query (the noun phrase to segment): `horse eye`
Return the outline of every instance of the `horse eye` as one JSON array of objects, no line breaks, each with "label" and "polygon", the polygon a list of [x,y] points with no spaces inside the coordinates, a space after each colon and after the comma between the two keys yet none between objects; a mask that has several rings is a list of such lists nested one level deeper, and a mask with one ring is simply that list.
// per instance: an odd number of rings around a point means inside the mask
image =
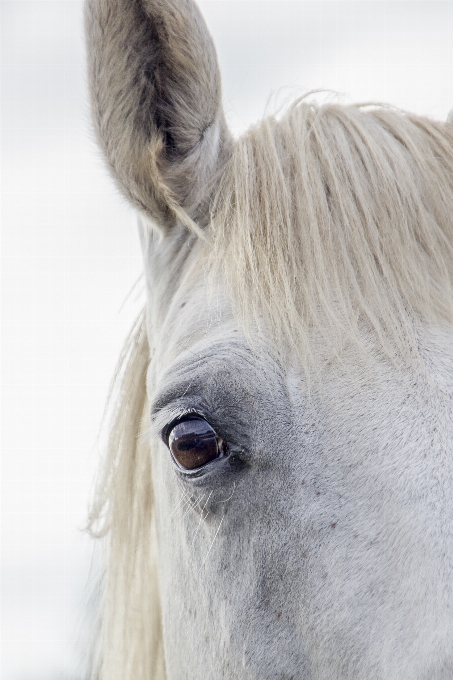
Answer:
[{"label": "horse eye", "polygon": [[191,417],[176,423],[172,428],[168,437],[168,445],[173,457],[179,466],[186,470],[193,470],[203,466],[217,458],[223,457],[226,453],[226,447],[224,443],[207,421],[200,417]]}]

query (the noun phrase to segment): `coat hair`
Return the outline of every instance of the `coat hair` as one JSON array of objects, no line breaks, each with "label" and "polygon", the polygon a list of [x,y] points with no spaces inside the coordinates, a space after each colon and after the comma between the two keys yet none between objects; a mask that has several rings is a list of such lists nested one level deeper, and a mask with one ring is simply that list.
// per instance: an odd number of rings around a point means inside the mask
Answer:
[{"label": "coat hair", "polygon": [[[405,369],[419,362],[418,326],[422,323],[453,325],[453,126],[381,106],[318,105],[301,98],[282,115],[265,118],[233,143],[222,112],[220,80],[214,46],[198,10],[191,0],[86,0],[86,14],[89,81],[95,131],[111,173],[126,198],[169,239],[175,234],[185,244],[188,230],[201,237],[200,256],[213,288],[224,281],[236,316],[249,339],[259,329],[281,353],[295,354],[307,376],[322,369],[313,346],[321,341],[337,357],[349,341],[365,353],[370,331],[383,355]],[[150,452],[146,436],[150,414],[145,381],[151,355],[144,317],[139,318],[121,356],[110,395],[109,442],[90,516],[91,532],[108,540],[107,565],[91,680],[166,680],[157,574],[156,529]],[[181,264],[180,259],[167,275],[178,293]]]}]

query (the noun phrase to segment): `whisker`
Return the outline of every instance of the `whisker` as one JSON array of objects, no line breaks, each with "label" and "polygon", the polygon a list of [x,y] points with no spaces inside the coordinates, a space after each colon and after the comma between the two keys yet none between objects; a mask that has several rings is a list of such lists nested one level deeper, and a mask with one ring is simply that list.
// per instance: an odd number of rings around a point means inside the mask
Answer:
[{"label": "whisker", "polygon": [[224,500],[220,501],[216,501],[219,503],[225,503],[230,500],[233,496],[235,492],[236,487],[236,483],[234,481],[233,486],[233,490],[230,496]]},{"label": "whisker", "polygon": [[204,494],[202,494],[202,495],[198,497],[199,498],[192,503],[189,497],[188,502],[189,506],[186,510],[182,516],[181,519],[183,519],[191,509],[195,509],[196,504],[204,497]]},{"label": "whisker", "polygon": [[[186,498],[187,496],[187,495],[186,491],[183,491],[181,496],[175,507],[173,511],[171,512],[170,517],[171,518],[178,509],[180,506],[185,496]],[[185,503],[184,504],[182,507],[184,507]]]},{"label": "whisker", "polygon": [[209,513],[209,511],[207,511],[206,515],[203,516],[204,511],[206,507],[213,492],[212,490],[211,490],[201,511],[200,519],[196,530],[193,537],[190,548],[191,547],[192,548],[194,544],[195,540],[196,537],[201,526],[202,521],[206,519]]},{"label": "whisker", "polygon": [[211,544],[209,548],[205,558],[202,564],[202,566],[204,566],[207,560],[214,543],[219,531],[224,519],[224,516],[222,516],[222,517]]}]

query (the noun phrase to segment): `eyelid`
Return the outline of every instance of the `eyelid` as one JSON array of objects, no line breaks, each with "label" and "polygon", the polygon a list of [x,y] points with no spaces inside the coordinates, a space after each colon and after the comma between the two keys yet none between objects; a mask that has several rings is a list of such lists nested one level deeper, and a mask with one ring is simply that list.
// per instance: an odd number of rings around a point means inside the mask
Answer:
[{"label": "eyelid", "polygon": [[163,398],[162,393],[157,393],[151,400],[149,412],[150,418],[150,434],[155,437],[164,440],[164,436],[167,428],[176,420],[192,412],[198,414],[202,417],[206,417],[209,409],[204,399],[199,395],[188,394],[182,387],[178,393],[175,388],[171,393],[165,396],[172,398]]},{"label": "eyelid", "polygon": [[189,416],[196,416],[201,418],[205,420],[209,423],[209,419],[199,410],[189,407],[182,410],[176,415],[160,429],[159,434],[160,437],[166,446],[169,448],[168,443],[169,436],[173,428],[176,424]]}]

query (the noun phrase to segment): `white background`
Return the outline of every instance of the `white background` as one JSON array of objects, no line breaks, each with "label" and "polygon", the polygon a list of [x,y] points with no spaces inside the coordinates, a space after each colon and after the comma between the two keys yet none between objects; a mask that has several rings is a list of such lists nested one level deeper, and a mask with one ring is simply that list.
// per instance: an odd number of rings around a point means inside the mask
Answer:
[{"label": "white background", "polygon": [[[135,293],[122,309],[127,294],[140,274],[141,264],[134,214],[118,195],[104,169],[89,132],[87,98],[85,90],[82,3],[77,0],[10,0],[1,2],[2,64],[2,393],[3,408],[2,474],[2,680],[52,680],[77,677],[74,653],[77,625],[83,611],[83,590],[89,572],[91,543],[82,532],[97,456],[96,440],[109,380],[123,339],[139,304]],[[347,94],[351,100],[384,101],[444,120],[453,103],[453,2],[313,2],[204,0],[200,3],[218,47],[227,116],[236,135],[262,116],[270,93],[286,85],[279,100],[312,89],[325,88]]]}]

